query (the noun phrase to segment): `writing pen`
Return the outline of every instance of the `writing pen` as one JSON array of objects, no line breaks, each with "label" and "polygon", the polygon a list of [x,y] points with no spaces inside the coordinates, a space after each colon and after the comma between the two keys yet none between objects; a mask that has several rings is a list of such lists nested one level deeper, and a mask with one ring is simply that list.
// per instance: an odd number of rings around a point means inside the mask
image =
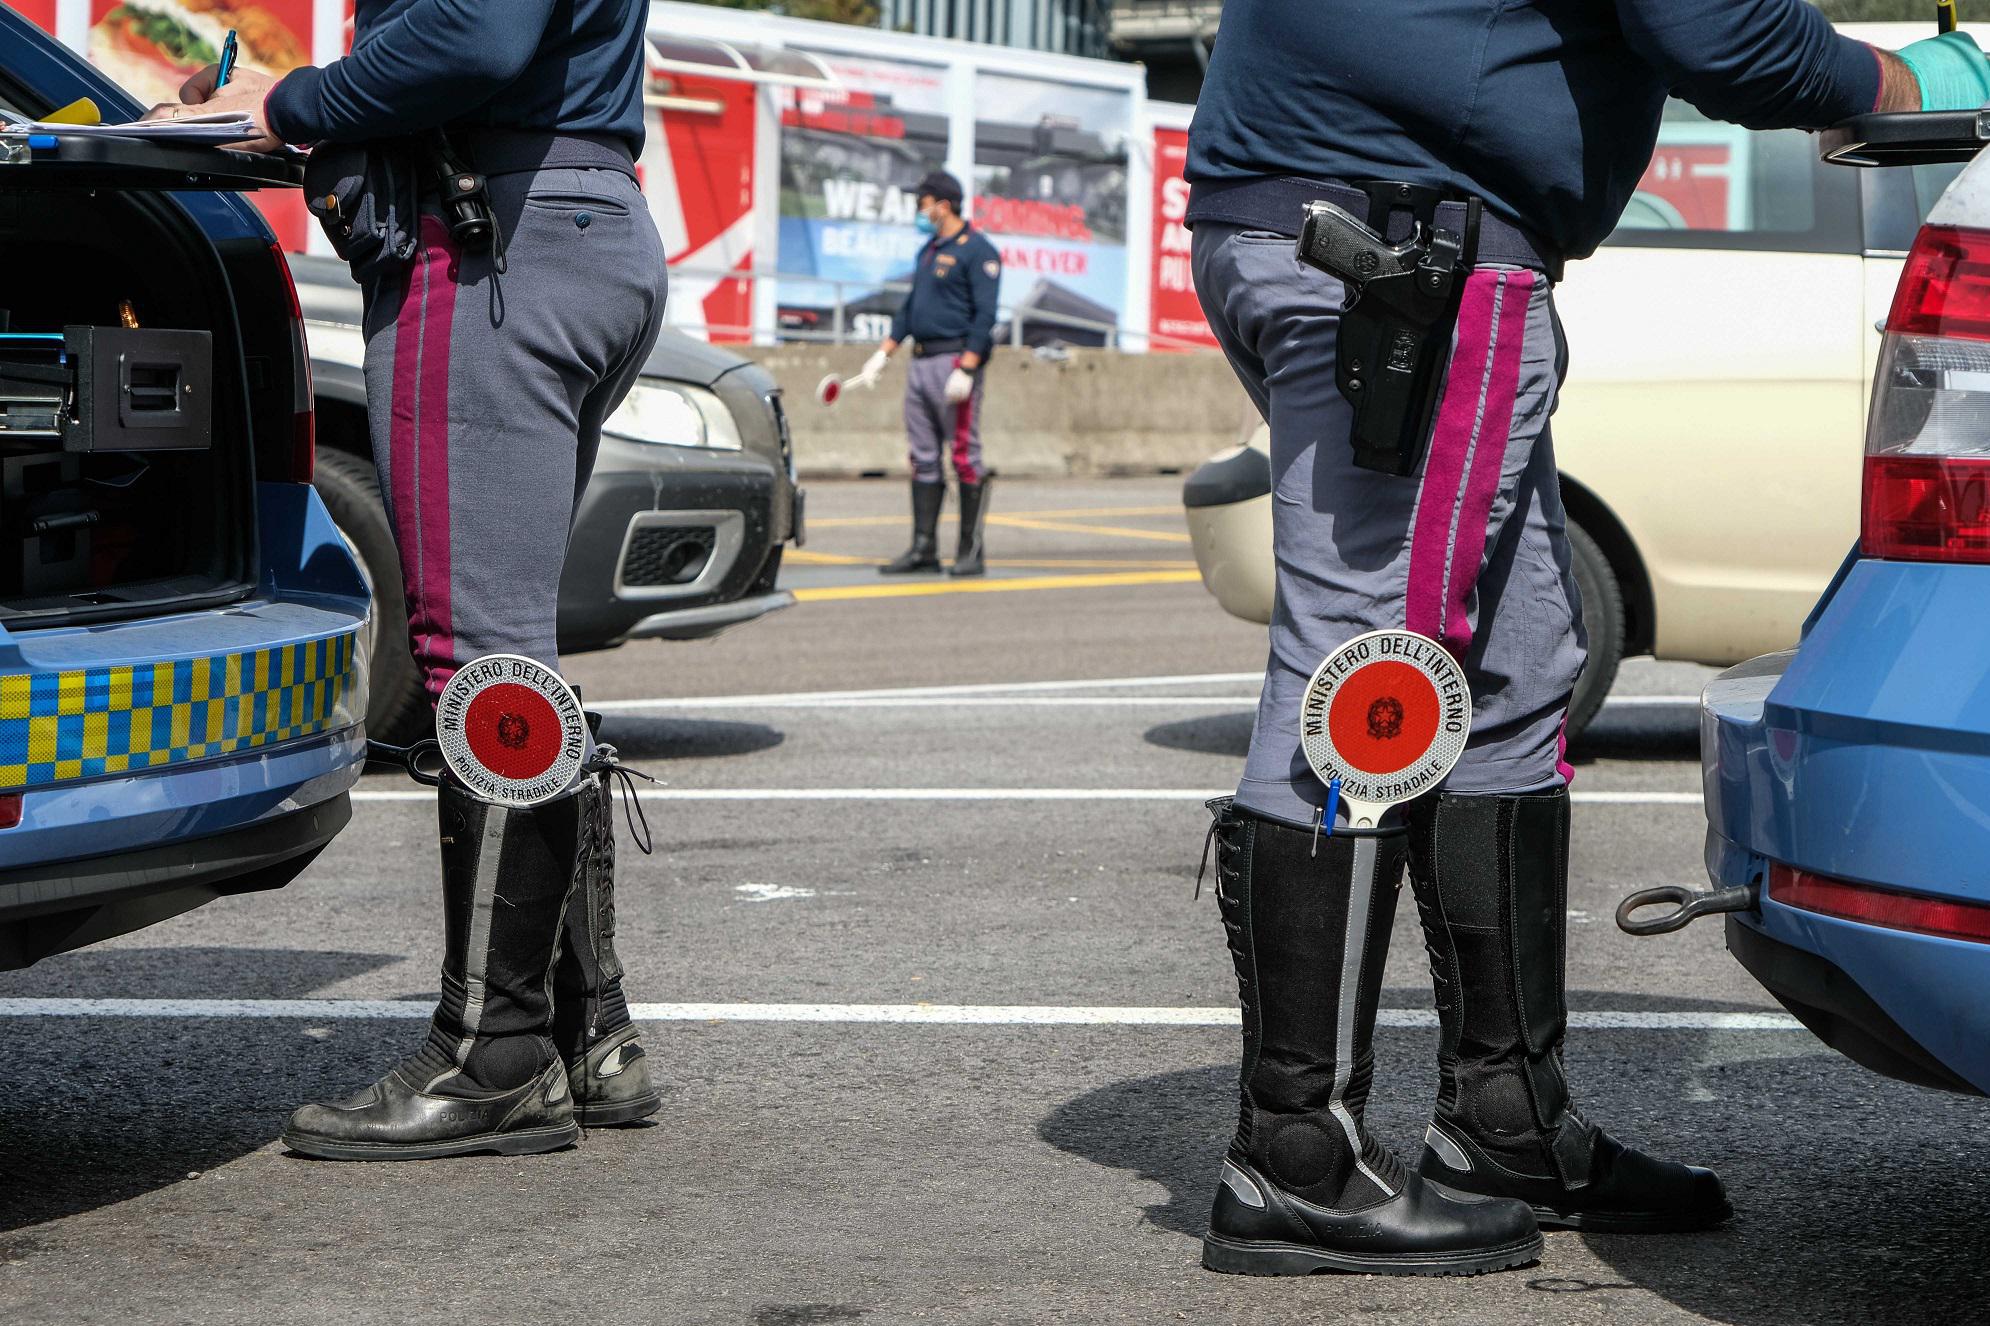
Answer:
[{"label": "writing pen", "polygon": [[227,34],[218,65],[216,89],[223,87],[230,81],[237,58],[238,42],[237,31],[231,28]]},{"label": "writing pen", "polygon": [[1937,20],[1938,32],[1944,34],[1955,31],[1957,21],[1955,0],[1936,0]]}]

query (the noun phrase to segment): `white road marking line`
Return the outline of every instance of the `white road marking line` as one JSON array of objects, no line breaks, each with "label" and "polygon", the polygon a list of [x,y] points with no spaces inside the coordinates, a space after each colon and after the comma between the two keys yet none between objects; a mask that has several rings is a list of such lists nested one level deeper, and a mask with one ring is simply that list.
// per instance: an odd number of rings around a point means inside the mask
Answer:
[{"label": "white road marking line", "polygon": [[982,695],[1180,685],[1229,684],[1262,681],[1262,672],[1247,672],[1021,682],[1011,682],[847,690],[625,700],[590,703],[589,707],[607,712],[668,708],[735,707],[757,705],[769,706],[855,700]]},{"label": "white road marking line", "polygon": [[[996,801],[1202,801],[1233,794],[1235,788],[1026,788],[1010,787],[854,788],[645,788],[637,794],[643,802],[694,801],[875,801],[879,802]],[[1703,796],[1698,791],[1573,791],[1570,796],[1575,803],[1677,805],[1699,805]],[[417,788],[362,788],[349,794],[355,802],[433,802],[435,792]]]},{"label": "white road marking line", "polygon": [[[1240,1020],[1235,1009],[1216,1007],[1021,1006],[918,1004],[655,1003],[630,1006],[637,1021],[911,1024],[1235,1027]],[[433,1005],[410,1000],[315,999],[150,999],[0,998],[0,1018],[82,1017],[358,1020],[427,1019]],[[1661,1012],[1595,1011],[1570,1013],[1570,1025],[1577,1029],[1688,1031],[1798,1031],[1802,1025],[1786,1014],[1765,1012]],[[1379,1026],[1413,1029],[1436,1027],[1434,1011],[1386,1007],[1378,1012]]]},{"label": "white road marking line", "polygon": [[[904,707],[1084,707],[1200,705],[1257,705],[1258,695],[1136,697],[1132,696],[1067,696],[1044,694],[1048,691],[1250,682],[1260,680],[1261,673],[1235,673],[1045,682],[992,683],[958,686],[890,688],[874,690],[777,693],[750,695],[661,698],[608,701],[589,706],[607,713],[684,709],[806,709]],[[1614,695],[1605,699],[1604,708],[1643,708],[1697,706],[1700,697],[1688,695]]]}]

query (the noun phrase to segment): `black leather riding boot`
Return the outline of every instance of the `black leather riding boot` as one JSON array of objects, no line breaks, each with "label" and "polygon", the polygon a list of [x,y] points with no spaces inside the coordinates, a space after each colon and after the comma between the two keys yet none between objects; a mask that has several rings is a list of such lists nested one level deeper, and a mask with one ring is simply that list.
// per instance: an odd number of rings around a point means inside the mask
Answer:
[{"label": "black leather riding boot", "polygon": [[948,573],[956,577],[979,576],[985,574],[984,533],[988,484],[985,479],[980,483],[958,485],[960,526],[956,558]]},{"label": "black leather riding boot", "polygon": [[554,1039],[567,1066],[577,1120],[584,1126],[597,1127],[630,1122],[657,1112],[662,1099],[652,1085],[638,1029],[632,1024],[623,987],[624,970],[615,949],[615,842],[611,774],[605,769],[578,790],[582,823],[578,879],[567,904],[561,951],[554,978]]},{"label": "black leather riding boot", "polygon": [[1222,800],[1212,803],[1219,903],[1238,975],[1244,1036],[1239,1124],[1220,1173],[1202,1260],[1208,1270],[1263,1275],[1294,1275],[1331,1270],[1381,1274],[1472,1274],[1517,1266],[1538,1258],[1542,1244],[1535,1221],[1522,1203],[1450,1196],[1410,1173],[1367,1132],[1362,1119],[1373,1067],[1371,1038],[1404,852],[1403,837],[1328,837],[1263,819]]},{"label": "black leather riding boot", "polygon": [[1708,1170],[1657,1160],[1624,1146],[1585,1120],[1572,1105],[1560,1053],[1566,1032],[1565,965],[1569,807],[1566,789],[1518,796],[1437,794],[1412,807],[1411,876],[1430,954],[1440,1022],[1440,1094],[1419,1169],[1424,1176],[1457,1189],[1525,1200],[1544,1227],[1614,1232],[1657,1232],[1707,1228],[1732,1213],[1720,1180]]},{"label": "black leather riding boot", "polygon": [[937,530],[946,489],[943,481],[923,482],[915,479],[911,485],[911,502],[913,517],[913,539],[907,550],[891,562],[879,568],[881,574],[892,575],[939,570],[941,565],[938,555]]},{"label": "black leather riding boot", "polygon": [[447,778],[438,793],[446,941],[440,999],[423,1049],[375,1084],[342,1103],[305,1105],[292,1115],[282,1140],[299,1153],[331,1159],[418,1159],[481,1152],[529,1154],[563,1147],[578,1138],[566,1068],[552,1041],[552,968],[559,949],[563,913],[576,880],[583,827],[582,799],[574,795],[527,809],[512,809],[480,800]]}]

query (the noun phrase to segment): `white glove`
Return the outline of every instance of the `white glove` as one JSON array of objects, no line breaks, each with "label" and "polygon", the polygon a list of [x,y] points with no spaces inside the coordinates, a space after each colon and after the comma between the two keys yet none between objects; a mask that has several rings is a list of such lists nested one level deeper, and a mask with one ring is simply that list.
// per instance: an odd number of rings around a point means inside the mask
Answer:
[{"label": "white glove", "polygon": [[888,365],[889,357],[882,348],[868,357],[859,373],[847,381],[846,386],[873,388]]},{"label": "white glove", "polygon": [[975,386],[975,377],[967,370],[956,366],[950,374],[943,389],[944,400],[951,405],[958,405],[966,401],[972,396]]}]

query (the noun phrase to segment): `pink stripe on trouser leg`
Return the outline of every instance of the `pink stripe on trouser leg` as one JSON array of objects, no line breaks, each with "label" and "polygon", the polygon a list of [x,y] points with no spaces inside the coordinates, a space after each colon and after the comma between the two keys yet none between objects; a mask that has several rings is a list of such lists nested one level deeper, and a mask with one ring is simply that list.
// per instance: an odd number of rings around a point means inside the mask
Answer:
[{"label": "pink stripe on trouser leg", "polygon": [[1412,527],[1405,618],[1407,628],[1436,639],[1442,636],[1447,571],[1457,496],[1463,479],[1483,397],[1490,357],[1496,273],[1475,273],[1469,277],[1461,301],[1450,366],[1424,464],[1424,471]]},{"label": "pink stripe on trouser leg", "polygon": [[397,318],[389,446],[393,511],[401,556],[411,647],[430,695],[438,695],[454,670],[454,634],[451,620],[449,486],[449,391],[451,330],[456,301],[455,265],[458,251],[445,224],[434,216],[421,217],[422,248],[409,272]]}]

